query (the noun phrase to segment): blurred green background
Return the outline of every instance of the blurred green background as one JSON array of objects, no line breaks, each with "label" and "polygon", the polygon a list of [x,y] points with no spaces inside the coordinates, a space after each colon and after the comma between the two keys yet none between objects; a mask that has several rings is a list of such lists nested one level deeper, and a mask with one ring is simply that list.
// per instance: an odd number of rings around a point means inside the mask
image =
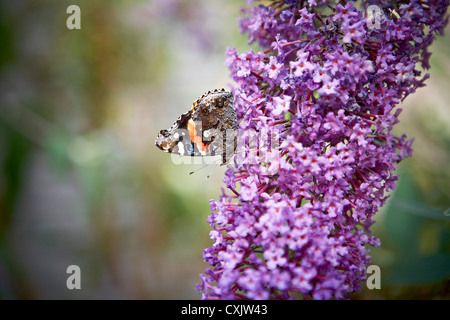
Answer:
[{"label": "blurred green background", "polygon": [[[227,87],[230,82],[224,60],[226,47],[235,45],[240,53],[247,49],[247,37],[240,34],[236,20],[245,1],[227,0],[64,1],[0,1],[0,299],[199,299],[195,286],[206,266],[202,261],[202,250],[211,245],[206,219],[209,213],[209,199],[219,197],[224,167],[211,166],[190,175],[199,165],[175,165],[168,154],[162,152],[153,145],[159,130],[170,127],[179,115],[188,110],[194,100],[210,89]],[[450,298],[450,122],[448,82],[450,78],[450,29],[447,33],[432,46],[431,75],[428,85],[406,99],[396,132],[416,138],[414,155],[399,166],[400,181],[388,204],[377,216],[373,231],[381,237],[382,247],[373,249],[373,263],[380,266],[382,274],[382,290],[368,290],[352,295],[352,299]],[[68,30],[66,8],[73,3],[81,7],[81,30]],[[73,263],[81,268],[81,290],[67,290],[67,267]]]}]

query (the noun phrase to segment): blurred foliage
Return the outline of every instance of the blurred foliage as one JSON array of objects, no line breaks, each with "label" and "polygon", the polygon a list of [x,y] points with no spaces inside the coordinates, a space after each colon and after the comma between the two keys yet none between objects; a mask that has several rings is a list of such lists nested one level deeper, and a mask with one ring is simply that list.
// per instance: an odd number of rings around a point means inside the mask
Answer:
[{"label": "blurred foliage", "polygon": [[[0,4],[0,216],[0,299],[94,299],[123,298],[146,299],[198,299],[195,285],[206,266],[202,261],[202,250],[210,245],[209,227],[205,220],[209,212],[209,199],[219,197],[224,168],[211,166],[192,175],[187,174],[201,165],[175,165],[168,154],[160,152],[153,143],[159,129],[168,127],[199,96],[210,89],[226,87],[230,80],[224,63],[226,46],[236,46],[240,52],[247,49],[247,37],[240,35],[236,19],[243,1],[159,0],[123,1],[76,1],[81,10],[81,30],[68,30],[66,9],[73,1],[1,1]],[[382,290],[365,290],[354,299],[449,298],[450,252],[449,217],[443,214],[450,207],[449,132],[448,92],[450,44],[447,35],[438,40],[432,51],[431,81],[406,101],[397,131],[416,138],[414,156],[400,165],[400,181],[388,204],[379,215],[374,230],[382,240],[382,246],[373,250],[373,263],[382,267]],[[74,292],[66,288],[66,268],[72,264],[80,265],[82,273],[82,289]]]}]

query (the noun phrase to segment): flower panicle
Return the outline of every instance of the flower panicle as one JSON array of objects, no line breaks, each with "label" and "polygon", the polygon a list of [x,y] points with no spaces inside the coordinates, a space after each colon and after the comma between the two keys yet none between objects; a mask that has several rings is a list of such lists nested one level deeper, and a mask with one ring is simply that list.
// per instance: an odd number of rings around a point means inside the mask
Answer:
[{"label": "flower panicle", "polygon": [[[276,131],[280,143],[258,162],[258,152],[243,152],[244,157],[226,170],[224,181],[227,188],[218,200],[211,200],[211,214],[208,218],[211,228],[212,246],[204,250],[203,259],[211,265],[201,276],[202,283],[198,285],[204,299],[291,299],[295,298],[342,299],[361,290],[361,283],[366,277],[365,269],[370,262],[369,246],[380,246],[380,240],[370,232],[374,216],[387,200],[389,191],[396,187],[396,164],[412,154],[412,141],[403,136],[397,138],[392,132],[401,110],[396,106],[425,82],[428,76],[421,73],[429,67],[429,48],[436,34],[442,33],[448,19],[445,15],[449,2],[445,0],[423,1],[410,0],[393,4],[383,0],[371,1],[362,9],[356,8],[351,0],[343,4],[325,0],[294,1],[286,0],[244,9],[246,16],[240,20],[241,31],[249,34],[249,43],[257,41],[264,51],[255,52],[251,49],[239,55],[235,48],[228,48],[226,62],[235,83],[232,89],[242,133],[257,132],[264,136]],[[376,5],[380,13],[375,24],[367,14],[367,5]]]}]

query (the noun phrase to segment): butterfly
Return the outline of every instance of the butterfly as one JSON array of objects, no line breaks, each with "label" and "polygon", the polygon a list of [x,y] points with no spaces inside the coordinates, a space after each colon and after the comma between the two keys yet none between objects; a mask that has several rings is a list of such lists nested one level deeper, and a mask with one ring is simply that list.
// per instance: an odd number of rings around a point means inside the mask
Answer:
[{"label": "butterfly", "polygon": [[233,156],[236,150],[237,142],[238,123],[234,106],[234,98],[231,92],[228,91],[215,89],[206,93],[194,102],[191,110],[181,115],[169,129],[161,130],[156,139],[155,143],[157,147],[166,152],[176,154],[190,156],[209,156],[222,155],[222,165],[226,164]]}]

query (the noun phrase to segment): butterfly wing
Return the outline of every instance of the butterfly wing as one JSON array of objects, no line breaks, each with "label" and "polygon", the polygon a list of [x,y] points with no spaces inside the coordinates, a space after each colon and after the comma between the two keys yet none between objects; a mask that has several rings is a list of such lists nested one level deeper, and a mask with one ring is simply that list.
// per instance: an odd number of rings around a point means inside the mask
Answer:
[{"label": "butterfly wing", "polygon": [[192,109],[179,117],[172,127],[166,130],[161,130],[156,139],[155,143],[157,147],[166,152],[182,155],[195,156],[200,155],[194,144],[191,140],[191,136],[188,129],[188,124],[192,117]]},{"label": "butterfly wing", "polygon": [[180,116],[171,128],[166,130],[161,130],[155,142],[157,147],[166,152],[182,155],[195,156],[209,156],[222,155],[222,165],[229,161],[235,152],[237,131],[236,113],[233,104],[233,97],[231,93],[222,89],[209,92],[193,103],[192,109]]}]

